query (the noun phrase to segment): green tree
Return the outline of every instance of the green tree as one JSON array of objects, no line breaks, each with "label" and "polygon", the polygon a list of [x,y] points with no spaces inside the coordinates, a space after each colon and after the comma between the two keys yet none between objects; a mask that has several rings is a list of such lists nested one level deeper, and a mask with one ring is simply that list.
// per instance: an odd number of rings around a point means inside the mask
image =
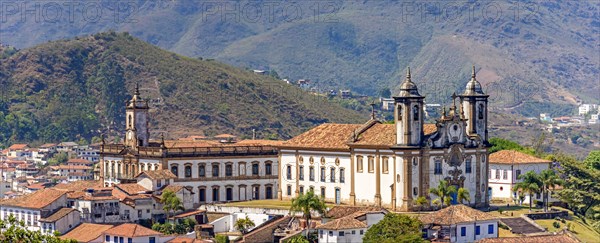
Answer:
[{"label": "green tree", "polygon": [[564,179],[563,189],[558,192],[559,196],[564,202],[568,203],[569,207],[576,215],[584,217],[593,218],[594,208],[598,208],[600,204],[600,171],[591,169],[583,163],[576,161],[573,157],[564,155],[557,155],[552,158],[556,161],[560,162],[560,166],[559,173],[560,177]]},{"label": "green tree", "polygon": [[470,205],[470,194],[468,190],[469,189],[463,188],[462,187],[458,189],[457,194],[457,200],[462,204],[464,203],[462,202],[466,200]]},{"label": "green tree", "polygon": [[215,242],[220,243],[228,243],[230,242],[229,238],[225,235],[217,235],[215,238]]},{"label": "green tree", "polygon": [[493,146],[489,149],[489,153],[493,153],[502,150],[512,150],[521,152],[532,155],[535,155],[535,150],[531,148],[524,147],[519,144],[516,142],[505,139],[494,137],[489,139],[489,143]]},{"label": "green tree", "polygon": [[516,191],[521,190],[529,194],[529,212],[532,209],[533,197],[535,193],[539,193],[541,189],[541,182],[538,175],[533,171],[528,171],[528,172],[519,176],[519,177],[522,181],[517,183],[512,189]]},{"label": "green tree", "polygon": [[243,218],[239,219],[235,222],[234,227],[243,234],[247,233],[247,230],[255,226],[255,224],[252,220],[251,221],[247,215],[245,218]]},{"label": "green tree", "polygon": [[291,238],[286,242],[284,243],[310,243],[304,236],[300,235],[297,235]]},{"label": "green tree", "polygon": [[563,181],[556,174],[554,170],[550,169],[545,169],[547,170],[544,170],[540,173],[539,178],[542,184],[543,196],[543,200],[544,210],[546,213],[548,209],[549,199],[549,195],[551,192],[550,190],[555,188],[556,186],[564,184],[563,183]]},{"label": "green tree", "polygon": [[584,162],[589,169],[600,170],[600,150],[593,150],[595,151],[591,151],[585,159]]},{"label": "green tree", "polygon": [[451,185],[445,180],[441,180],[437,187],[438,188],[431,188],[429,189],[429,193],[434,195],[440,198],[440,202],[445,203],[443,204],[449,205],[451,195],[457,192],[455,187]]},{"label": "green tree", "polygon": [[390,89],[386,87],[387,88],[382,88],[379,93],[380,97],[385,98],[390,98],[392,94],[391,95],[391,91]]},{"label": "green tree", "polygon": [[419,207],[420,211],[423,211],[423,209],[427,204],[428,206],[429,202],[426,197],[422,196],[418,197],[415,201],[415,205]]},{"label": "green tree", "polygon": [[422,231],[421,233],[422,223],[417,219],[409,216],[393,213],[387,213],[382,220],[368,228],[363,238],[363,242],[370,243],[389,243],[404,242],[408,243],[419,242],[426,242],[422,237]]},{"label": "green tree", "polygon": [[310,190],[305,193],[300,195],[292,200],[292,204],[290,210],[291,214],[301,212],[307,224],[307,232],[309,232],[310,226],[311,215],[311,211],[315,211],[322,215],[325,213],[326,207],[324,199],[314,194],[314,190]]},{"label": "green tree", "polygon": [[161,202],[163,205],[163,210],[167,212],[167,215],[171,215],[170,212],[173,212],[173,214],[178,211],[180,210],[184,210],[183,204],[181,200],[177,197],[176,193],[170,190],[166,190],[162,192]]},{"label": "green tree", "polygon": [[67,162],[69,158],[68,154],[65,152],[61,152],[54,154],[54,156],[48,160],[48,165],[52,166],[55,165],[61,164]]}]

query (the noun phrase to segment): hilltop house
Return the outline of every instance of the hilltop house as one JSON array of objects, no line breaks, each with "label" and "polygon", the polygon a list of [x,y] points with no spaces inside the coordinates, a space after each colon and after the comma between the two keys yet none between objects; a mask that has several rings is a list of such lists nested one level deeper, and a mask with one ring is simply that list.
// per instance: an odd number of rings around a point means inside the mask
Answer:
[{"label": "hilltop house", "polygon": [[27,153],[29,148],[28,144],[12,144],[8,149],[6,156],[8,157],[17,158],[26,156]]},{"label": "hilltop house", "polygon": [[[551,161],[535,157],[521,152],[509,150],[503,150],[490,154],[490,161],[488,189],[491,200],[496,200],[513,201],[518,198],[518,193],[513,191],[513,187],[520,181],[519,176],[528,172],[528,171],[532,171],[538,174],[543,170],[551,168]],[[542,195],[539,193],[535,195],[535,200],[542,200]],[[529,195],[525,195],[524,201],[529,202]],[[550,197],[550,202],[557,200]]]},{"label": "hilltop house", "polygon": [[166,236],[161,233],[137,224],[126,223],[115,226],[111,225],[96,224],[84,223],[66,234],[60,237],[62,239],[70,239],[75,240],[78,242],[93,242],[116,243],[136,243],[140,242],[155,243],[164,243],[176,237],[174,236]]},{"label": "hilltop house", "polygon": [[429,214],[424,214],[418,218],[424,223],[423,233],[425,238],[432,241],[437,241],[459,243],[475,242],[487,238],[498,238],[498,219],[486,213],[461,204],[450,206]]}]

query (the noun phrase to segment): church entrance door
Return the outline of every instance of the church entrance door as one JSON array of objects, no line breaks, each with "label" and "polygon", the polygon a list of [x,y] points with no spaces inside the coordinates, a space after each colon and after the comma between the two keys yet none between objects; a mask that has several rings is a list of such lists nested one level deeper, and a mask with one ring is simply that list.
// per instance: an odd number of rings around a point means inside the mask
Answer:
[{"label": "church entrance door", "polygon": [[450,185],[456,188],[455,192],[450,195],[452,199],[451,202],[452,206],[453,205],[458,203],[457,195],[456,191],[457,192],[459,188],[457,185]]}]

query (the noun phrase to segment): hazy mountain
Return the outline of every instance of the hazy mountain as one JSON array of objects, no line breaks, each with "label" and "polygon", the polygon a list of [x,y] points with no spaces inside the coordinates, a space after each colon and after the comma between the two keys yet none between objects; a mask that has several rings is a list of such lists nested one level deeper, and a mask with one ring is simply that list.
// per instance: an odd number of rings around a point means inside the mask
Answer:
[{"label": "hazy mountain", "polygon": [[[47,41],[88,34],[110,29],[126,31],[143,40],[186,56],[212,58],[239,66],[258,69],[275,69],[282,77],[311,79],[321,90],[350,88],[357,93],[376,95],[381,88],[396,88],[406,66],[412,66],[414,79],[428,97],[427,102],[448,102],[448,97],[455,90],[460,90],[469,77],[471,64],[477,65],[479,78],[492,96],[492,105],[531,117],[545,111],[555,115],[573,113],[576,101],[599,102],[600,48],[600,1],[490,1],[442,2],[350,1],[213,1],[173,0],[145,1],[126,1],[78,2],[60,5],[35,1],[27,1],[4,14],[0,32],[1,42],[23,48]],[[23,12],[24,6],[33,9],[39,8],[38,12]]]}]

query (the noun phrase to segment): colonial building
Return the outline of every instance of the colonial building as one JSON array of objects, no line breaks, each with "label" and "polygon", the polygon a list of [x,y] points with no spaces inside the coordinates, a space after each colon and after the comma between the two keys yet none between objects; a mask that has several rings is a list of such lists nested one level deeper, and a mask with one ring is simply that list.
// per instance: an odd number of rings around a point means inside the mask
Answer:
[{"label": "colonial building", "polygon": [[371,205],[382,206],[409,211],[414,207],[413,200],[420,196],[435,197],[428,193],[429,188],[437,187],[440,181],[447,180],[452,186],[465,188],[470,191],[471,203],[476,206],[488,205],[487,189],[488,185],[488,156],[487,101],[488,97],[477,80],[474,67],[472,77],[462,95],[452,95],[452,105],[448,112],[444,107],[441,117],[433,124],[424,124],[424,97],[418,91],[417,85],[411,80],[410,69],[401,87],[400,93],[394,98],[395,116],[393,124],[384,124],[373,115],[365,124],[322,124],[280,145],[280,159],[281,165],[279,187],[279,199],[291,199],[308,190],[313,190],[328,201],[353,205]]},{"label": "colonial building", "polygon": [[[169,171],[173,174],[172,184],[184,187],[194,194],[193,203],[198,204],[231,201],[242,201],[252,199],[270,199],[276,197],[278,162],[278,151],[275,145],[279,145],[278,141],[255,140],[237,140],[232,137],[226,139],[208,140],[165,140],[163,136],[159,141],[150,141],[150,132],[148,128],[149,119],[148,115],[149,107],[147,101],[141,98],[137,86],[134,96],[126,105],[126,134],[123,144],[105,144],[101,145],[100,164],[100,178],[106,186],[121,183],[130,182],[135,183],[141,172],[150,171]],[[154,181],[153,186],[163,187],[168,185]],[[141,177],[151,177],[156,174],[149,174]]]},{"label": "colonial building", "polygon": [[[529,202],[529,196],[526,192],[520,199],[518,192],[514,191],[513,188],[517,183],[523,181],[519,176],[531,171],[532,171],[539,175],[543,170],[550,169],[552,161],[543,159],[517,151],[506,150],[502,150],[489,155],[489,195],[492,200],[511,201],[520,202],[522,198],[524,202]],[[541,193],[536,193],[533,199],[541,201],[543,200]],[[548,199],[551,203],[559,200],[550,196]]]}]

